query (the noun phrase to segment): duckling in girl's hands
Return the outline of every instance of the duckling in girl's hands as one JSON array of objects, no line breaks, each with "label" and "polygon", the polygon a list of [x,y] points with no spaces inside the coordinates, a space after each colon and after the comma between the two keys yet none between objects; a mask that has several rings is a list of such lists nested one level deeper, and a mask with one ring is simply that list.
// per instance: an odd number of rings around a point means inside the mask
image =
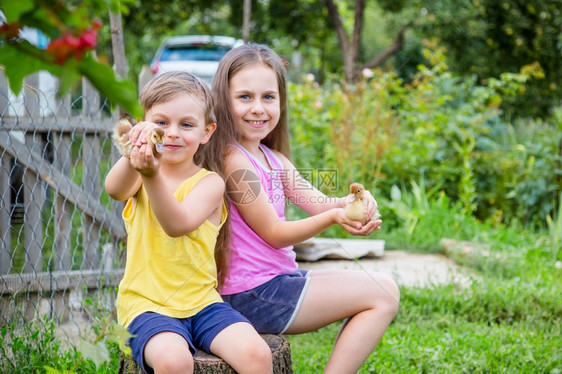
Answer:
[{"label": "duckling in girl's hands", "polygon": [[[113,142],[118,149],[121,155],[127,158],[130,158],[131,152],[133,147],[129,138],[129,132],[132,127],[131,123],[126,119],[122,119],[114,126],[113,137]],[[154,154],[155,152],[162,153],[164,149],[163,143],[165,134],[164,130],[160,128],[156,128],[150,132],[148,140],[152,145]]]},{"label": "duckling in girl's hands", "polygon": [[[350,186],[350,194],[354,196],[351,197],[351,202],[346,206],[345,211],[346,216],[350,219],[362,222],[363,225],[367,224],[365,208],[363,202],[363,197],[365,190],[364,186],[359,183],[352,183]],[[374,221],[380,217],[378,210],[378,208],[373,217]]]}]

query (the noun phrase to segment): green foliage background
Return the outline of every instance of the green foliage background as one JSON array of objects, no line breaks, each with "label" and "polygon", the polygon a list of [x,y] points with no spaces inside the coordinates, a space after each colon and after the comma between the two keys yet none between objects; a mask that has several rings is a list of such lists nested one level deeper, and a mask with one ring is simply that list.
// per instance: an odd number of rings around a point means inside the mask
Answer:
[{"label": "green foliage background", "polygon": [[558,105],[562,96],[562,10],[562,0],[501,0],[477,0],[471,1],[457,0],[447,1],[431,0],[416,2],[425,15],[417,19],[417,28],[424,37],[438,37],[449,51],[449,60],[452,70],[465,74],[474,74],[483,82],[490,77],[496,77],[505,72],[515,73],[525,65],[538,61],[544,71],[544,79],[536,80],[529,84],[522,95],[506,98],[503,103],[503,108],[509,115],[541,117],[548,116],[553,105]]},{"label": "green foliage background", "polygon": [[548,216],[553,216],[561,186],[561,172],[562,108],[557,108],[548,122],[522,120],[507,124],[501,114],[500,106],[503,100],[517,95],[539,73],[536,66],[530,66],[515,74],[504,74],[498,79],[490,78],[487,86],[479,85],[476,79],[463,78],[451,72],[446,63],[445,49],[433,42],[427,42],[424,54],[430,65],[420,65],[411,82],[407,85],[394,73],[377,70],[371,78],[347,89],[334,80],[321,87],[313,81],[290,85],[291,141],[293,158],[301,170],[331,168],[337,170],[338,186],[321,186],[327,194],[345,195],[352,180],[363,183],[380,197],[391,198],[392,186],[408,187],[412,181],[421,182],[426,191],[443,191],[454,203],[459,202],[464,213],[485,220],[508,223],[513,220],[536,227],[544,227]]}]

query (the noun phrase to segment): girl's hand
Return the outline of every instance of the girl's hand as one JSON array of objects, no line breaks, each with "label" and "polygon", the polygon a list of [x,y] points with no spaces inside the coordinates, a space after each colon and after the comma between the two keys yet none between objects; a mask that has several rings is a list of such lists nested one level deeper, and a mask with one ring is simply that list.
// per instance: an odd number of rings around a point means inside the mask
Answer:
[{"label": "girl's hand", "polygon": [[366,221],[369,222],[374,220],[375,222],[380,216],[378,212],[378,205],[376,201],[372,195],[368,190],[365,190],[364,193],[363,198],[363,202],[365,209],[366,217]]},{"label": "girl's hand", "polygon": [[335,219],[336,223],[340,225],[345,231],[355,236],[367,236],[371,235],[374,231],[379,230],[382,220],[370,220],[363,226],[361,222],[352,220],[347,217],[343,208],[334,208],[335,214]]},{"label": "girl's hand", "polygon": [[[364,190],[363,197],[362,199],[364,208],[365,216],[365,222],[376,221],[379,219],[380,215],[378,211],[378,204],[372,195],[368,190]],[[352,193],[340,199],[342,200],[344,209],[348,204],[354,201],[355,197]]]}]

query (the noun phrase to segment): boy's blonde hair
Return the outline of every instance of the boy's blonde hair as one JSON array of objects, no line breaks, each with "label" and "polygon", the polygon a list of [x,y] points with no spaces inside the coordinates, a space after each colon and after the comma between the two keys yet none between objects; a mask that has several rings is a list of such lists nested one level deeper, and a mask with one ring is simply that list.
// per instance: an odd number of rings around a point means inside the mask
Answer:
[{"label": "boy's blonde hair", "polygon": [[165,73],[154,78],[149,81],[142,90],[139,98],[145,112],[151,109],[154,105],[168,101],[181,94],[188,94],[192,96],[203,105],[203,109],[205,116],[205,124],[216,123],[216,119],[214,111],[213,100],[210,90],[205,82],[198,78],[186,72],[173,71]]},{"label": "boy's blonde hair", "polygon": [[[152,79],[148,82],[141,92],[139,99],[144,109],[145,113],[155,105],[169,101],[179,95],[187,94],[190,95],[203,106],[205,120],[205,124],[216,123],[213,101],[210,89],[204,81],[186,72],[167,72]],[[230,233],[230,215],[228,215],[227,220],[223,225],[217,238],[217,242],[215,248],[215,260],[217,267],[218,288],[222,285],[223,281],[228,269]],[[218,152],[222,154],[220,150],[215,147],[210,147],[208,142],[207,144],[200,145],[194,156],[194,162],[204,168],[215,172],[222,176],[222,170],[215,165],[206,161],[202,155],[206,152],[211,153]],[[224,197],[226,199],[226,191]]]}]

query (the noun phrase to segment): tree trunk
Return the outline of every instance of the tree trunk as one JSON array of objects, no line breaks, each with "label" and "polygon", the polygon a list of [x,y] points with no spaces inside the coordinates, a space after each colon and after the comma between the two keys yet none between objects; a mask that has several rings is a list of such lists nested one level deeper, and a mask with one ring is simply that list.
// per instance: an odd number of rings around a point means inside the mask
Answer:
[{"label": "tree trunk", "polygon": [[[265,334],[262,336],[269,346],[272,352],[273,360],[273,374],[293,374],[290,347],[289,342],[282,336]],[[198,350],[194,357],[194,374],[236,374],[235,370],[223,360],[213,355],[208,354],[200,350]],[[143,370],[136,363],[131,357],[126,357],[121,352],[118,374],[144,374]]]},{"label": "tree trunk", "polygon": [[[116,13],[109,11],[112,45],[113,58],[114,62],[114,67],[117,73],[117,75],[124,79],[127,79],[128,71],[128,67],[124,49],[123,29],[122,24],[122,19],[120,11]],[[122,118],[126,116],[125,112],[120,107],[119,112],[119,117]]]},{"label": "tree trunk", "polygon": [[250,27],[251,5],[251,0],[244,0],[243,17],[243,41],[246,45],[247,44],[249,40]]},{"label": "tree trunk", "polygon": [[[361,46],[361,40],[364,18],[364,11],[366,4],[366,0],[355,0],[354,22],[351,41],[341,19],[341,17],[334,0],[324,0],[327,7],[329,15],[335,27],[341,49],[344,74],[346,83],[350,84],[354,83],[358,75],[359,54]],[[402,48],[403,44],[405,30],[409,27],[409,23],[399,31],[396,41],[382,53],[363,65],[363,67],[368,68],[376,66]]]},{"label": "tree trunk", "polygon": [[347,83],[351,83],[353,79],[353,72],[354,68],[353,63],[353,57],[352,44],[349,40],[349,37],[341,20],[339,12],[336,5],[333,0],[324,0],[327,7],[329,15],[335,27],[341,49],[345,80]]}]

